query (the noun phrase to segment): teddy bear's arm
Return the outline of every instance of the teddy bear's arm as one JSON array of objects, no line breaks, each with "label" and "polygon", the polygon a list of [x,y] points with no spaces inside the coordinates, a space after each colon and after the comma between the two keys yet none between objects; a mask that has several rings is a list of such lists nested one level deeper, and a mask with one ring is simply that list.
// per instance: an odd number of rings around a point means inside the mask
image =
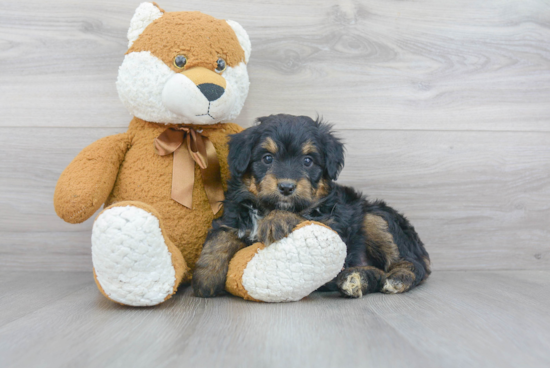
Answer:
[{"label": "teddy bear's arm", "polygon": [[130,145],[130,138],[127,132],[103,138],[84,148],[73,160],[62,173],[56,185],[54,196],[54,207],[59,217],[70,223],[81,223],[94,214],[106,200],[112,189],[122,162]]},{"label": "teddy bear's arm", "polygon": [[337,233],[325,224],[312,221],[304,221],[293,228],[290,234],[268,246],[261,243],[256,243],[237,252],[229,264],[225,286],[227,291],[236,296],[255,301],[276,302],[296,301],[301,299],[336,277],[342,269],[347,251],[346,245]]}]

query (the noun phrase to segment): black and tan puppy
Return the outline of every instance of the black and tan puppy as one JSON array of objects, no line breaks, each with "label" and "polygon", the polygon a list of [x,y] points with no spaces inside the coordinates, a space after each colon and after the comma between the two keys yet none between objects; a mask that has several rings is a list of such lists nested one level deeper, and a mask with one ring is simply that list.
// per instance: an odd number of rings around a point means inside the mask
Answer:
[{"label": "black and tan puppy", "polygon": [[259,124],[231,137],[228,161],[231,175],[227,190],[223,217],[213,222],[213,227],[206,240],[193,277],[194,295],[209,298],[223,293],[229,261],[238,250],[258,241],[268,245],[286,236],[298,224],[307,220],[320,221],[335,230],[347,245],[347,256],[343,270],[334,280],[323,286],[321,290],[339,290],[344,296],[356,298],[371,292],[400,293],[407,291],[424,281],[430,273],[430,262],[428,254],[413,227],[406,218],[381,201],[371,202],[352,188],[339,185],[335,181],[344,164],[343,144],[331,133],[331,126],[304,116],[280,115],[259,118]]}]

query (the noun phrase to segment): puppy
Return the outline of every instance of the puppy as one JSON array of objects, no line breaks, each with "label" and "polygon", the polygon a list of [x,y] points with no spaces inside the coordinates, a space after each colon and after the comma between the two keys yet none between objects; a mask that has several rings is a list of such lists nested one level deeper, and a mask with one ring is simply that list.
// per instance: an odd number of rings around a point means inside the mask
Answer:
[{"label": "puppy", "polygon": [[337,277],[319,290],[337,290],[346,297],[357,298],[372,292],[397,293],[408,291],[427,279],[430,273],[430,260],[422,242],[413,227],[405,217],[381,201],[371,201],[352,188],[334,183],[344,164],[344,145],[332,133],[331,126],[304,116],[280,115],[258,118],[259,124],[231,137],[228,159],[231,175],[227,190],[223,217],[213,222],[213,227],[207,238],[193,276],[193,286],[196,297],[212,297],[223,293],[229,261],[237,251],[258,241],[268,245],[288,235],[296,225],[307,220],[321,221],[338,233],[347,246],[347,257],[342,271]]}]

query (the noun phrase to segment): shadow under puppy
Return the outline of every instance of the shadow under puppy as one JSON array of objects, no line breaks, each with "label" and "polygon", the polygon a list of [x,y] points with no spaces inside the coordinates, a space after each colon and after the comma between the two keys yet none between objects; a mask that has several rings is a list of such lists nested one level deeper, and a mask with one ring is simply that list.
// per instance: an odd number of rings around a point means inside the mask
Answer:
[{"label": "shadow under puppy", "polygon": [[228,264],[237,251],[256,242],[263,242],[266,246],[287,236],[297,224],[309,220],[324,223],[337,232],[348,248],[343,271],[334,279],[319,290],[339,290],[344,296],[357,298],[370,292],[401,293],[411,289],[427,279],[430,273],[430,260],[421,240],[408,220],[382,201],[372,202],[352,188],[334,183],[344,164],[344,146],[333,134],[330,125],[305,117],[280,114],[258,119],[259,124],[230,137],[228,162],[231,174],[224,203],[224,215],[214,221],[193,274],[193,287],[196,296],[211,297],[224,293]]}]

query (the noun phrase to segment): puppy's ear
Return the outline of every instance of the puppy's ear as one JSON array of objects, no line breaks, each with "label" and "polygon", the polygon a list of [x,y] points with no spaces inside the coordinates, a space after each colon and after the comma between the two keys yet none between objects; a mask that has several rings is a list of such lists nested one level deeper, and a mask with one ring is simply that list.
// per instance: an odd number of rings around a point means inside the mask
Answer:
[{"label": "puppy's ear", "polygon": [[319,121],[319,128],[320,138],[323,145],[323,151],[325,155],[325,175],[332,180],[337,180],[338,177],[344,165],[344,146],[340,139],[334,136],[331,125]]},{"label": "puppy's ear", "polygon": [[252,151],[257,141],[257,136],[256,127],[251,127],[239,133],[230,136],[229,146],[228,163],[231,175],[234,178],[242,176],[246,172],[251,160]]}]

